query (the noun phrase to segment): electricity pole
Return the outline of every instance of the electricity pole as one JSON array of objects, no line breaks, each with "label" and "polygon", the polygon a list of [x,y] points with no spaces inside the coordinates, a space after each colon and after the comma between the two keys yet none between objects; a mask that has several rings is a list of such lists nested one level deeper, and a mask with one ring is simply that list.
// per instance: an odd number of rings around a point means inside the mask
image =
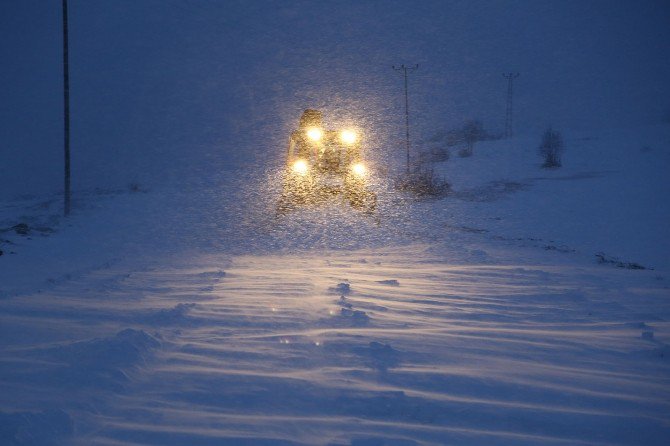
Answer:
[{"label": "electricity pole", "polygon": [[513,136],[513,80],[519,77],[519,73],[504,73],[502,76],[508,80],[507,100],[506,105],[505,130],[505,137],[509,138]]},{"label": "electricity pole", "polygon": [[64,215],[68,216],[70,212],[71,202],[70,165],[70,124],[69,120],[70,116],[69,109],[69,73],[68,50],[68,15],[67,0],[62,0],[63,36],[63,62],[64,84]]},{"label": "electricity pole", "polygon": [[392,68],[397,71],[402,71],[404,75],[405,102],[406,133],[406,147],[407,166],[406,168],[408,176],[410,171],[410,141],[409,122],[408,99],[408,71],[413,71],[418,69],[418,63],[412,67],[406,67],[404,64],[399,67],[393,66]]}]

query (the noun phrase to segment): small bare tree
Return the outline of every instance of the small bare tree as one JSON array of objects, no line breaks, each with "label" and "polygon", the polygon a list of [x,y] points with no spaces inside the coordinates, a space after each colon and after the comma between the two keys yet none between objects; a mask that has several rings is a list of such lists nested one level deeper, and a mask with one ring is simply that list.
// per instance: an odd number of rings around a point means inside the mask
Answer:
[{"label": "small bare tree", "polygon": [[483,125],[480,120],[470,120],[465,122],[462,128],[462,133],[463,137],[466,147],[459,151],[459,156],[463,157],[467,157],[472,156],[475,142],[476,142],[482,139],[482,135],[484,134]]},{"label": "small bare tree", "polygon": [[548,128],[544,133],[542,137],[542,141],[539,147],[539,151],[544,160],[542,167],[545,168],[556,168],[561,167],[561,158],[563,150],[563,141],[560,133],[550,128]]}]

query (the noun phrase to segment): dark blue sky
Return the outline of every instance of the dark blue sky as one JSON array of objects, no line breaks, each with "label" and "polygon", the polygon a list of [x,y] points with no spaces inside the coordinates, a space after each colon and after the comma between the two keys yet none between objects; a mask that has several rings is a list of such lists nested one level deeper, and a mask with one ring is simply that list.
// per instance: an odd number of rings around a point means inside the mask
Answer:
[{"label": "dark blue sky", "polygon": [[[335,124],[336,117],[374,129],[375,143],[382,149],[392,150],[402,138],[402,79],[389,66],[400,63],[420,63],[420,69],[411,77],[411,104],[417,140],[476,116],[493,130],[502,130],[504,111],[504,71],[520,71],[516,100],[518,133],[536,133],[548,123],[566,131],[659,122],[670,107],[670,30],[670,7],[668,1],[339,1],[335,2],[152,0],[70,0],[73,170],[75,188],[120,186],[131,182],[175,181],[189,175],[207,175],[207,169],[226,171],[249,159],[273,164],[281,157],[286,135],[304,107],[323,107]],[[3,1],[0,5],[0,55],[2,59],[0,103],[1,188],[4,196],[59,189],[62,166],[61,16],[59,0]]]}]

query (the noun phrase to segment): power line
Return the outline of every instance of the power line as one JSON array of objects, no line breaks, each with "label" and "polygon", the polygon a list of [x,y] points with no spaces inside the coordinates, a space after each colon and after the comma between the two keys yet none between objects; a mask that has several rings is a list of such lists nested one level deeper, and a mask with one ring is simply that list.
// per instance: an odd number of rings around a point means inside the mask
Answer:
[{"label": "power line", "polygon": [[502,76],[508,80],[507,99],[506,105],[505,128],[505,137],[509,138],[513,136],[513,85],[514,79],[518,78],[520,74],[518,73],[513,73],[504,73]]},{"label": "power line", "polygon": [[412,67],[408,67],[403,64],[400,67],[392,66],[393,69],[397,71],[402,71],[404,75],[405,104],[406,131],[406,143],[407,171],[408,176],[410,172],[410,140],[409,121],[408,98],[408,71],[410,72],[418,69],[418,63]]}]

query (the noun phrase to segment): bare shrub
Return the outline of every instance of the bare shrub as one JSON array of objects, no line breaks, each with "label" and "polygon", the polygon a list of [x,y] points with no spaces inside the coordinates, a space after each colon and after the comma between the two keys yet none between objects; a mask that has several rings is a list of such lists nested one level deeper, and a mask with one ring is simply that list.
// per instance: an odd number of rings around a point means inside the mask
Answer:
[{"label": "bare shrub", "polygon": [[561,167],[562,164],[561,159],[564,147],[563,144],[563,140],[560,132],[554,130],[549,127],[543,134],[541,143],[539,147],[539,154],[543,157],[544,161],[542,165],[543,168],[556,168]]},{"label": "bare shrub", "polygon": [[433,167],[427,167],[422,164],[418,164],[410,174],[399,178],[396,184],[396,189],[413,193],[421,197],[440,197],[448,195],[451,190],[450,184],[443,178],[435,173]]},{"label": "bare shrub", "polygon": [[479,141],[492,140],[501,139],[502,135],[490,132],[485,129],[481,120],[475,119],[469,119],[464,122],[458,127],[448,131],[440,131],[428,140],[433,143],[440,142],[448,147],[461,146],[466,146],[456,153],[463,158],[473,154],[474,144]]},{"label": "bare shrub", "polygon": [[450,157],[450,153],[447,148],[439,147],[434,147],[430,149],[419,152],[419,163],[430,163],[443,162],[447,161]]}]

